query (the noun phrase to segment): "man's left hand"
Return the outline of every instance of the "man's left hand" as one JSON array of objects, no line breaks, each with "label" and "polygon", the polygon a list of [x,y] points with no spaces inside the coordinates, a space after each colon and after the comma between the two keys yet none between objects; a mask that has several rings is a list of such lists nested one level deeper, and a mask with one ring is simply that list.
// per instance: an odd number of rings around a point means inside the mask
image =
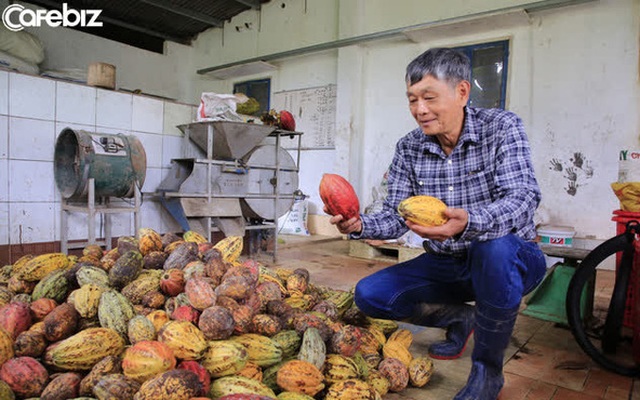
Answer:
[{"label": "man's left hand", "polygon": [[443,241],[461,233],[465,230],[468,222],[468,215],[467,210],[455,208],[447,208],[444,213],[448,220],[446,223],[440,226],[427,227],[416,224],[409,221],[405,221],[408,228],[423,238],[439,241]]}]

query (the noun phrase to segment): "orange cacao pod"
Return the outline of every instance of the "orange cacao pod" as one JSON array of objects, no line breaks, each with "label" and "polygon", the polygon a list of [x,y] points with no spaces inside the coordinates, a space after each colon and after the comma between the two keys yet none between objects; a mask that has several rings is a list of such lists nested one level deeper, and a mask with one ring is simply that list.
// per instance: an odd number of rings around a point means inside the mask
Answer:
[{"label": "orange cacao pod", "polygon": [[142,341],[135,344],[126,350],[122,363],[122,367],[124,375],[141,383],[159,374],[176,367],[176,360],[171,349],[164,343],[157,341]]}]

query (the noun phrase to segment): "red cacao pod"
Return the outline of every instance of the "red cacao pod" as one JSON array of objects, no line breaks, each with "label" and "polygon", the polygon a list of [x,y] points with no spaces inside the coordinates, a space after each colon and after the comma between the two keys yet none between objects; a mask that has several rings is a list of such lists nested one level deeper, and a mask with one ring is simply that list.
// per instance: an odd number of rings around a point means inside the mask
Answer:
[{"label": "red cacao pod", "polygon": [[14,302],[3,306],[5,307],[0,308],[0,327],[10,334],[14,340],[15,340],[20,333],[29,329],[32,323],[32,319],[29,304],[21,302]]},{"label": "red cacao pod", "polygon": [[160,287],[162,291],[166,294],[170,296],[176,296],[184,291],[185,286],[186,282],[184,277],[184,273],[181,269],[173,268],[166,271],[163,275],[160,281]]},{"label": "red cacao pod", "polygon": [[294,131],[296,127],[295,120],[293,116],[289,111],[283,110],[280,113],[280,126],[283,130]]},{"label": "red cacao pod", "polygon": [[319,194],[326,208],[326,211],[331,215],[342,215],[346,221],[354,217],[359,218],[359,201],[354,189],[348,181],[339,175],[335,174],[324,174],[321,180],[319,188]]},{"label": "red cacao pod", "polygon": [[70,399],[78,397],[79,393],[80,384],[82,377],[79,373],[69,372],[60,374],[53,378],[44,389],[40,397],[40,400],[47,400]]},{"label": "red cacao pod", "polygon": [[10,386],[14,393],[22,398],[39,397],[46,385],[49,379],[48,372],[42,364],[32,357],[16,357],[5,362],[0,370],[0,378]]},{"label": "red cacao pod", "polygon": [[58,306],[55,300],[48,298],[41,298],[30,303],[30,308],[32,316],[35,321],[39,321],[43,320],[46,316],[48,314],[54,309]]},{"label": "red cacao pod", "polygon": [[182,320],[191,322],[197,325],[200,316],[200,312],[191,306],[189,305],[183,305],[175,308],[171,315],[171,319],[176,320]]},{"label": "red cacao pod", "polygon": [[203,394],[209,393],[210,386],[211,382],[211,377],[207,370],[199,363],[196,361],[188,360],[184,360],[179,363],[177,367],[179,369],[184,369],[189,370],[195,373],[200,381],[202,385],[203,389]]}]

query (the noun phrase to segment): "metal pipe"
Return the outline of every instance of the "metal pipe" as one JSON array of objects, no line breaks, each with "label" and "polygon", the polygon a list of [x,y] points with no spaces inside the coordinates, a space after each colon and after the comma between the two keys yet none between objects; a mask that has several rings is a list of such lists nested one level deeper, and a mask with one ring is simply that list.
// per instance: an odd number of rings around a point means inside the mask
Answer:
[{"label": "metal pipe", "polygon": [[514,6],[504,7],[500,9],[480,12],[463,16],[452,17],[430,22],[412,25],[407,27],[398,28],[327,42],[281,52],[251,58],[237,61],[217,66],[204,68],[196,71],[201,75],[220,70],[260,61],[266,62],[284,58],[317,52],[335,49],[377,40],[392,38],[402,35],[406,31],[427,28],[447,24],[452,24],[486,16],[517,11],[521,10],[528,13],[538,11],[590,2],[599,0],[544,0],[530,6]]}]

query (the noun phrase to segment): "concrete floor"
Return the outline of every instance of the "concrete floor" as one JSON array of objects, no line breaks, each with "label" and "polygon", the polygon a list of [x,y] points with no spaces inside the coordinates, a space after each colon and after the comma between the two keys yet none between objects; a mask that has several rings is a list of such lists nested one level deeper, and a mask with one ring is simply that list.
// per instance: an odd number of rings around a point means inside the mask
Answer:
[{"label": "concrete floor", "polygon": [[[505,356],[505,386],[500,395],[500,400],[570,400],[575,399],[640,400],[640,381],[603,370],[580,349],[568,327],[520,314],[508,349]],[[303,267],[309,270],[312,282],[346,290],[351,288],[359,279],[387,266],[393,262],[356,258],[348,256],[349,242],[338,237],[314,237],[280,236],[277,261],[268,264],[293,269]],[[452,398],[465,383],[470,369],[470,357],[473,344],[471,339],[461,359],[446,361],[434,360],[436,371],[428,385],[422,388],[408,388],[400,393],[387,394],[386,399],[444,400]],[[426,354],[429,344],[444,337],[444,331],[440,329],[403,325],[414,332],[415,337],[411,350],[413,355]],[[614,273],[610,270],[599,273],[596,284],[596,310],[604,304],[608,304],[608,294],[613,284]]]}]

